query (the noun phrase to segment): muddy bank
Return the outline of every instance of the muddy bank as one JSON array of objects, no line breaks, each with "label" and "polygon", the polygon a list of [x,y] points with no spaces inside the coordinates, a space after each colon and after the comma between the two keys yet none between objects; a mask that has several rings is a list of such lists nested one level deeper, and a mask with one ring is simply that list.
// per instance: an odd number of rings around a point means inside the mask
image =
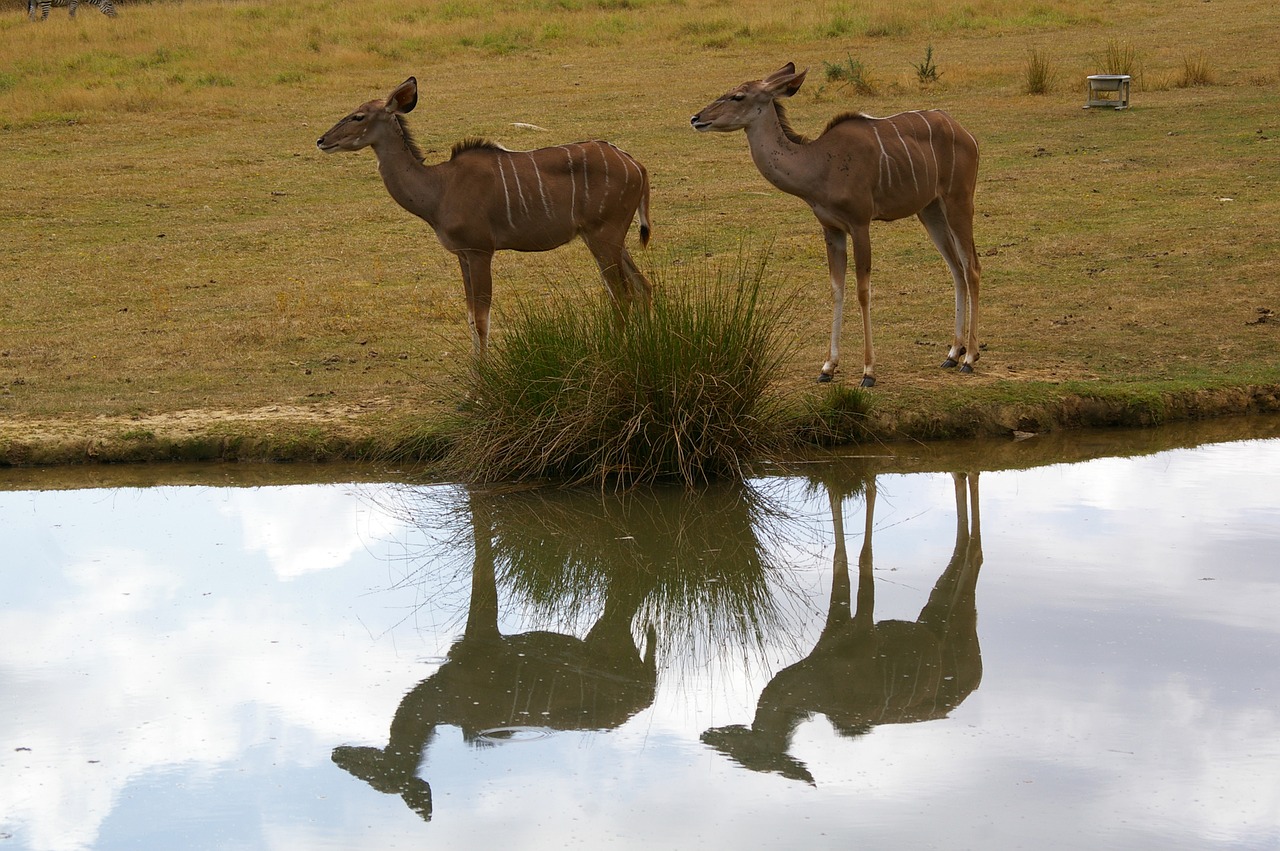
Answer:
[{"label": "muddy bank", "polygon": [[[237,462],[368,462],[429,463],[446,448],[445,437],[417,412],[380,406],[340,408],[275,406],[244,412],[192,410],[147,417],[101,417],[78,419],[0,421],[0,467],[164,462],[232,461]],[[978,404],[946,410],[920,410],[874,413],[860,425],[857,442],[875,444],[981,438],[1022,439],[1084,428],[1145,427],[1235,415],[1280,413],[1280,385],[1254,385],[1242,387],[1155,394],[1129,394],[1113,388],[1093,395],[1071,395],[1038,403]]]}]

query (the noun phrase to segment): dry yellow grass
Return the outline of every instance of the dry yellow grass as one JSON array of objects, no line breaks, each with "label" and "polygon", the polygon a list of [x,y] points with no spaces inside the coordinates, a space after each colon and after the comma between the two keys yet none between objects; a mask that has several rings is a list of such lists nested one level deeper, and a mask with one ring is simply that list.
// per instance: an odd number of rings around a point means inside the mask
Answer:
[{"label": "dry yellow grass", "polygon": [[[619,0],[188,2],[124,3],[114,21],[85,6],[74,21],[57,8],[46,23],[30,23],[21,4],[0,4],[0,445],[13,460],[38,436],[67,428],[75,441],[168,428],[175,412],[209,412],[207,428],[182,415],[186,434],[262,427],[253,412],[275,413],[320,441],[337,426],[375,433],[399,418],[428,419],[452,403],[469,344],[456,265],[423,224],[393,205],[377,177],[372,153],[322,156],[313,145],[320,132],[359,103],[416,74],[426,94],[410,121],[433,159],[463,136],[488,135],[514,148],[606,137],[644,161],[652,175],[655,242],[641,262],[664,268],[768,249],[777,286],[797,289],[804,305],[792,331],[801,344],[788,376],[805,393],[820,364],[831,313],[819,230],[804,204],[769,187],[750,164],[744,137],[693,134],[687,117],[730,86],[792,61],[815,69],[856,56],[877,80],[877,96],[863,97],[815,72],[790,107],[797,128],[815,134],[834,112],[946,107],[983,143],[976,238],[985,263],[980,373],[967,379],[936,368],[950,336],[951,293],[944,266],[914,221],[872,227],[880,411],[899,424],[962,419],[977,405],[1001,423],[1071,395],[1149,396],[1261,386],[1262,405],[1280,381],[1280,154],[1280,66],[1266,49],[1274,6],[1265,0],[1216,0],[1209,20],[1202,4],[1117,0],[1096,13],[1071,2],[917,0],[784,6],[759,0]],[[577,244],[545,255],[501,254],[495,264],[496,331],[501,334],[503,306],[556,289],[601,289],[587,252]],[[1083,111],[1083,83],[1113,43],[1133,45],[1140,70],[1129,112]],[[1048,95],[1022,95],[1030,51],[1048,58],[1058,84]],[[1192,54],[1213,67],[1213,86],[1173,85]],[[929,44],[942,78],[922,88],[914,69]],[[856,322],[848,322],[845,351],[858,351]]]}]

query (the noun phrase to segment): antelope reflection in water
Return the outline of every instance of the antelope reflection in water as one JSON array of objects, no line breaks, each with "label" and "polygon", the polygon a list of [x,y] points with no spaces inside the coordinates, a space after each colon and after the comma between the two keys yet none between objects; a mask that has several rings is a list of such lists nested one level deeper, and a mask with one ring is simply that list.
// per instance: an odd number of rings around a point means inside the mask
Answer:
[{"label": "antelope reflection in water", "polygon": [[[740,489],[692,495],[683,492],[665,500],[626,503],[601,498],[599,494],[557,495],[554,500],[523,492],[498,496],[469,495],[467,508],[474,542],[470,597],[464,631],[437,671],[406,694],[393,718],[386,747],[338,746],[331,756],[336,764],[383,793],[397,794],[424,819],[432,818],[432,787],[417,773],[439,726],[458,726],[469,743],[491,743],[495,732],[526,726],[555,730],[602,730],[616,728],[652,703],[656,688],[658,629],[677,633],[705,612],[741,624],[770,623],[768,595],[763,593],[765,559],[754,530],[758,501]],[[548,630],[502,635],[498,629],[499,581],[529,608],[565,621],[588,609],[601,612],[582,639]],[[644,641],[636,642],[632,624],[644,624]]]},{"label": "antelope reflection in water", "polygon": [[804,659],[778,672],[762,690],[751,727],[736,725],[706,730],[701,739],[747,768],[813,783],[808,767],[787,753],[797,726],[815,714],[825,715],[840,736],[855,737],[883,724],[917,722],[944,717],[978,687],[983,672],[976,626],[975,588],[982,561],[977,473],[953,473],[956,511],[956,533],[953,554],[916,621],[874,621],[874,589],[872,539],[876,493],[874,476],[866,481],[864,538],[859,556],[856,609],[850,613],[851,586],[843,523],[843,500],[854,491],[827,485],[835,536],[832,590],[826,623],[813,650]]}]

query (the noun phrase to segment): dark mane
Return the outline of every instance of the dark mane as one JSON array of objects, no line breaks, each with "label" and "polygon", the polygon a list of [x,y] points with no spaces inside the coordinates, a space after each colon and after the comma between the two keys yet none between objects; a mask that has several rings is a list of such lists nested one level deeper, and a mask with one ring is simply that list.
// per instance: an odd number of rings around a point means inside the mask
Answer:
[{"label": "dark mane", "polygon": [[795,131],[790,123],[786,108],[781,101],[775,99],[773,103],[781,128],[788,139],[793,142],[799,144],[806,144],[811,140]]},{"label": "dark mane", "polygon": [[831,119],[823,130],[823,135],[834,127],[840,124],[851,121],[860,120],[865,120],[870,117],[860,112],[845,112],[836,116]]},{"label": "dark mane", "polygon": [[423,162],[425,158],[425,154],[412,134],[403,115],[395,114],[395,118],[405,144],[408,149],[418,162]]},{"label": "dark mane", "polygon": [[480,149],[485,150],[504,150],[500,145],[488,139],[476,137],[466,138],[454,144],[451,154],[452,159],[467,151]]},{"label": "dark mane", "polygon": [[[773,102],[780,126],[787,138],[794,143],[801,144],[806,144],[810,142],[809,138],[795,131],[790,122],[786,108],[781,101],[775,99]],[[836,116],[829,121],[820,135],[824,135],[836,126],[846,122],[867,120],[871,117],[859,112],[844,112]]]}]

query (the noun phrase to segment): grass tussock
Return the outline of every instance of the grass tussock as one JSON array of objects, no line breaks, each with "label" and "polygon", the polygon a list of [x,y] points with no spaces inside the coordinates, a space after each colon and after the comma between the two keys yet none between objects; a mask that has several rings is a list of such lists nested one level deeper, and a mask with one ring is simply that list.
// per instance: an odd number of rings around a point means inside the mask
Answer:
[{"label": "grass tussock", "polygon": [[1108,43],[1099,61],[1101,66],[1100,73],[1114,75],[1129,75],[1136,84],[1141,72],[1141,65],[1137,50],[1132,42],[1122,42],[1112,39]]},{"label": "grass tussock", "polygon": [[1037,49],[1032,49],[1028,56],[1024,72],[1024,92],[1028,94],[1037,95],[1047,94],[1052,90],[1056,75],[1052,64],[1047,54]]},{"label": "grass tussock", "polygon": [[468,399],[459,412],[455,440],[445,466],[456,476],[475,483],[516,480],[551,480],[619,489],[650,482],[673,481],[693,485],[724,477],[740,476],[745,463],[780,448],[787,438],[785,409],[770,390],[786,352],[777,331],[780,304],[764,290],[765,261],[710,273],[684,270],[658,285],[650,308],[635,307],[625,327],[616,322],[612,306],[602,297],[585,306],[563,295],[522,303],[484,359],[474,364]]},{"label": "grass tussock", "polygon": [[870,426],[873,402],[870,392],[859,387],[834,384],[825,386],[821,391],[803,400],[793,419],[793,434],[797,444],[811,446],[833,446],[853,442],[861,442],[872,438]]},{"label": "grass tussock", "polygon": [[1175,86],[1179,88],[1187,88],[1214,85],[1217,76],[1202,52],[1184,57],[1181,70],[1175,81]]},{"label": "grass tussock", "polygon": [[860,59],[856,59],[850,53],[843,62],[832,62],[824,61],[824,74],[827,81],[850,87],[856,94],[866,96],[874,96],[878,90],[876,84],[871,76],[867,65]]}]

